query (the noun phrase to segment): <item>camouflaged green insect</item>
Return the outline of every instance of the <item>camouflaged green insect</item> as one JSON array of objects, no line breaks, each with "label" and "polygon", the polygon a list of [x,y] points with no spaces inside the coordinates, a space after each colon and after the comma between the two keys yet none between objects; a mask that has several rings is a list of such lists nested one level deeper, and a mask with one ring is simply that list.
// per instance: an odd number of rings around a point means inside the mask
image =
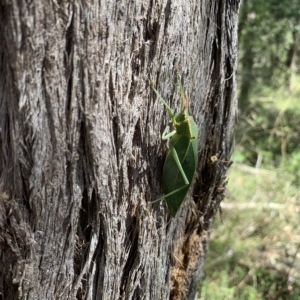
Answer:
[{"label": "camouflaged green insect", "polygon": [[173,128],[173,131],[167,133],[169,126],[168,124],[162,134],[162,140],[166,140],[169,139],[169,147],[164,164],[163,171],[163,184],[164,196],[161,197],[152,202],[153,203],[165,199],[167,203],[170,214],[174,217],[179,209],[188,191],[197,167],[198,159],[198,129],[193,117],[188,114],[187,101],[184,96],[184,93],[181,86],[180,90],[181,104],[180,112],[175,115],[171,109],[155,88],[152,82],[151,82],[150,86],[165,106],[171,119],[169,123]]}]

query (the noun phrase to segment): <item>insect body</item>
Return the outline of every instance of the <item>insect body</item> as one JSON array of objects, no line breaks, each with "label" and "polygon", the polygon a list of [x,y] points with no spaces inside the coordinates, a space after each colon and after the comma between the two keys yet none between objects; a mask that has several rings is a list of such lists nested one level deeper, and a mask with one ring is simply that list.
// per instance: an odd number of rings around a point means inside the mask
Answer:
[{"label": "insect body", "polygon": [[175,115],[171,109],[151,83],[151,87],[161,101],[162,101],[166,108],[170,117],[170,123],[174,130],[168,133],[167,133],[169,126],[166,127],[162,135],[162,140],[169,139],[169,147],[163,169],[163,187],[165,195],[154,201],[155,202],[165,198],[171,215],[175,216],[188,191],[195,172],[198,160],[198,129],[193,117],[188,115],[187,102],[185,99],[184,94],[181,87],[181,108],[179,113]]}]

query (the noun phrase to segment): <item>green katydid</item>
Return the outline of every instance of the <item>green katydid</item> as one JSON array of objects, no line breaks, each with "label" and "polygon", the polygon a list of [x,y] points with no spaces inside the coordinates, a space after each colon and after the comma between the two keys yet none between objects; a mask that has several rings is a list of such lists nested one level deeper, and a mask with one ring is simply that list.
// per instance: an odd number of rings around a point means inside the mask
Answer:
[{"label": "green katydid", "polygon": [[162,140],[166,140],[169,139],[169,147],[164,164],[163,171],[163,188],[165,195],[152,202],[153,203],[165,199],[167,203],[170,214],[174,217],[176,214],[187,193],[194,175],[198,161],[198,129],[193,117],[188,114],[187,101],[184,96],[184,93],[180,85],[181,108],[179,113],[175,115],[169,106],[155,88],[152,82],[150,83],[152,89],[165,106],[171,119],[169,123],[173,126],[174,130],[167,133],[169,126],[167,125],[162,135]]}]

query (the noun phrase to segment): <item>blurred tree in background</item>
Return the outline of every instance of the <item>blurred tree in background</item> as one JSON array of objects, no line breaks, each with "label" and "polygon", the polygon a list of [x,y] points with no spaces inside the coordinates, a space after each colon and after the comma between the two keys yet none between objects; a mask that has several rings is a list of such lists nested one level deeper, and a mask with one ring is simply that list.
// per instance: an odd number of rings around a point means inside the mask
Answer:
[{"label": "blurred tree in background", "polygon": [[241,7],[239,30],[239,62],[238,75],[239,91],[238,95],[240,114],[240,121],[237,130],[237,160],[253,166],[275,167],[284,166],[295,174],[295,179],[300,178],[300,174],[297,168],[300,164],[299,146],[300,116],[300,79],[298,66],[300,59],[299,43],[300,39],[300,0],[244,0]]}]

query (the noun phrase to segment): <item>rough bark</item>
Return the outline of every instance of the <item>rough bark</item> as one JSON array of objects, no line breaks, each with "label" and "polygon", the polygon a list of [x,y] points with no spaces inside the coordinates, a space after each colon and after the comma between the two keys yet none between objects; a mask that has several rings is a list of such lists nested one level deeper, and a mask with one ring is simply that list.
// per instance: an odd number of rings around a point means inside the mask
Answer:
[{"label": "rough bark", "polygon": [[[0,185],[0,287],[1,299],[194,299],[197,292],[203,263],[208,246],[211,225],[223,198],[232,145],[236,106],[235,95],[235,76],[237,49],[237,24],[238,0],[118,1],[49,1],[1,0],[0,5],[0,114]],[[149,87],[149,81],[153,80],[157,88],[172,108],[180,107],[177,90],[172,82],[175,68],[179,69],[184,88],[189,96],[189,110],[199,126],[199,165],[188,195],[175,218],[170,217],[164,200],[149,207],[149,202],[161,196],[161,177],[166,145],[160,138],[168,119],[164,108]],[[216,154],[219,160],[214,162],[210,158]]]}]

